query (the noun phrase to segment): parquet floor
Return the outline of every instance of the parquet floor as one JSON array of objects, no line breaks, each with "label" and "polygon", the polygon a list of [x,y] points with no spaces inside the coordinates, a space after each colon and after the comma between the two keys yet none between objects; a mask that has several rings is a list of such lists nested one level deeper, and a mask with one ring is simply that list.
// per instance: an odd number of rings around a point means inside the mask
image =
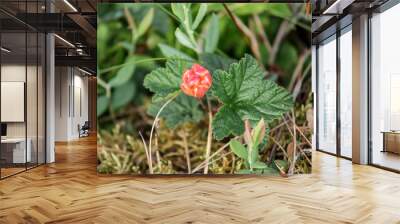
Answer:
[{"label": "parquet floor", "polygon": [[201,177],[184,178],[168,177],[162,178],[110,177],[96,176],[96,142],[94,138],[87,138],[81,141],[57,145],[57,163],[40,167],[22,174],[0,181],[0,223],[137,223],[211,223],[215,224],[230,223],[369,223],[377,224],[400,223],[400,175],[367,166],[352,165],[349,161],[316,152],[313,156],[314,173],[310,175],[302,175],[288,178],[274,177],[223,177],[219,178]]}]

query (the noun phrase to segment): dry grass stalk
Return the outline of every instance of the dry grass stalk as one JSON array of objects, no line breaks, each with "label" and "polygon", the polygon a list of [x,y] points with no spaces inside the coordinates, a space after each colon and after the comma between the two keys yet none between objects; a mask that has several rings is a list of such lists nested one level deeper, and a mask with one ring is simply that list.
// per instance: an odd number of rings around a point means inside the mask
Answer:
[{"label": "dry grass stalk", "polygon": [[[207,137],[206,154],[205,156],[206,160],[207,165],[209,161],[209,156],[211,152],[212,136],[212,119],[213,121],[212,109],[210,100],[207,98],[208,113],[209,117],[208,133]],[[204,169],[204,174],[208,174],[208,164]]]},{"label": "dry grass stalk", "polygon": [[181,134],[183,142],[183,146],[185,151],[185,155],[187,164],[188,173],[189,175],[192,171],[191,172],[191,167],[190,154],[188,145],[187,140],[186,131],[183,131]]},{"label": "dry grass stalk", "polygon": [[149,154],[149,150],[148,150],[146,142],[141,132],[139,132],[139,134],[142,140],[145,151],[147,161],[149,169],[151,166],[152,168],[152,164]]},{"label": "dry grass stalk", "polygon": [[[210,159],[212,158],[222,151],[226,148],[229,147],[229,142],[227,143],[214,152],[209,158]],[[199,170],[206,164],[208,165],[207,161],[206,160],[202,162],[199,165],[193,169],[192,172],[193,173],[197,172]],[[236,138],[232,138],[234,139],[238,139],[238,137],[234,137]]]}]

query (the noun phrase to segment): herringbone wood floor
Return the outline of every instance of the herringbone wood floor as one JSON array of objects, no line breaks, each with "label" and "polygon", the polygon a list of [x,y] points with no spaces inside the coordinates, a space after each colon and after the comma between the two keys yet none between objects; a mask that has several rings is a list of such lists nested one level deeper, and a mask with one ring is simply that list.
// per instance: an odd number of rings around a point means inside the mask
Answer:
[{"label": "herringbone wood floor", "polygon": [[313,174],[296,176],[288,178],[274,177],[210,177],[172,178],[105,177],[96,175],[96,140],[92,137],[76,142],[57,145],[57,162],[51,165],[43,166],[19,175],[0,181],[0,223],[158,223],[314,223],[400,223],[400,175],[366,166],[353,165],[348,161],[317,152],[313,155]]}]

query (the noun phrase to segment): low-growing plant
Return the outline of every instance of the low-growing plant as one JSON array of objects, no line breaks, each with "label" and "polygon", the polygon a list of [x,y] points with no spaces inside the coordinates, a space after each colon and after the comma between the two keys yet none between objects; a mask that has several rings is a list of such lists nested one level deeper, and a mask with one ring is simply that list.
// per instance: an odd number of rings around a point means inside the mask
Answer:
[{"label": "low-growing plant", "polygon": [[[138,164],[138,173],[180,173],[187,167],[186,173],[211,173],[266,174],[279,174],[283,175],[303,172],[310,164],[308,157],[302,150],[303,144],[296,144],[299,137],[294,133],[302,131],[296,129],[295,117],[287,113],[295,111],[293,96],[298,98],[298,93],[301,88],[303,67],[296,68],[288,63],[286,70],[293,67],[296,76],[289,82],[289,88],[285,88],[272,81],[283,71],[277,71],[274,62],[283,57],[276,50],[281,40],[275,40],[274,46],[270,47],[258,15],[259,11],[255,10],[247,27],[226,4],[210,4],[172,3],[169,10],[162,5],[150,9],[145,13],[144,30],[149,30],[148,22],[162,11],[169,15],[178,24],[173,33],[174,44],[163,42],[156,45],[164,57],[149,58],[131,57],[120,70],[113,80],[123,73],[122,69],[137,66],[156,61],[162,61],[163,67],[150,66],[146,68],[150,73],[143,73],[144,79],[134,81],[140,82],[139,86],[146,88],[151,94],[151,101],[146,112],[155,119],[150,126],[140,132],[142,145],[140,149],[147,162]],[[232,59],[219,48],[220,38],[220,17],[229,15],[235,25],[250,41],[252,55],[247,53],[236,55],[239,60]],[[191,135],[183,128],[187,123],[206,125],[204,150],[199,150],[196,143],[196,153],[191,152],[191,147],[186,138]],[[171,153],[164,154],[159,149],[159,134],[162,127],[170,130],[169,136],[176,135],[183,140],[183,146],[178,149],[172,149]],[[124,157],[107,156],[105,153],[101,158],[117,167],[118,172],[125,172]],[[262,60],[266,53],[260,51],[257,40],[249,29],[258,31],[268,51],[267,60]],[[262,10],[272,11],[277,9],[287,13],[300,11],[301,7],[284,8],[282,4]],[[289,30],[293,28],[293,24],[304,25],[298,22],[300,17],[295,16],[288,24],[282,22],[282,28]],[[171,154],[179,155],[179,163],[159,158]],[[132,31],[133,44],[137,44],[144,31],[138,35],[135,27]],[[109,94],[114,82],[101,84]],[[248,14],[242,7],[237,7],[237,12]],[[191,164],[193,156],[196,156],[196,164]],[[304,61],[308,56],[308,51],[304,52]],[[110,108],[111,118],[116,116]],[[129,15],[126,5],[124,13]],[[293,130],[290,130],[289,124],[293,124]],[[104,105],[102,112],[108,111]],[[208,14],[210,6],[214,9]],[[224,13],[215,13],[222,9]],[[267,67],[262,61],[268,61]],[[133,19],[127,16],[128,22]],[[285,126],[289,130],[282,130]],[[297,147],[301,152],[296,152]],[[284,49],[290,49],[285,45]],[[286,16],[290,14],[280,14]],[[134,52],[136,48],[129,52]],[[281,146],[280,142],[284,138]],[[204,156],[199,156],[199,152]]]},{"label": "low-growing plant", "polygon": [[244,163],[245,169],[238,170],[238,173],[245,174],[269,174],[274,175],[280,173],[281,175],[285,175],[287,171],[288,167],[287,161],[281,160],[274,160],[274,162],[269,165],[261,160],[260,152],[260,148],[262,148],[262,144],[266,135],[266,128],[264,120],[262,118],[253,130],[248,120],[245,121],[245,131],[243,135],[245,140],[246,146],[236,140],[230,140],[230,148],[237,156],[245,161]]},{"label": "low-growing plant", "polygon": [[[198,122],[203,113],[199,106],[204,103],[202,99],[205,95],[210,106],[210,99],[216,99],[218,111],[214,117],[211,106],[209,110],[210,116],[210,124],[209,133],[213,133],[215,139],[220,140],[232,136],[240,136],[249,137],[244,130],[250,128],[251,124],[259,123],[257,133],[265,132],[265,121],[270,122],[288,112],[293,106],[293,100],[289,92],[272,81],[264,79],[264,73],[253,57],[247,55],[238,62],[230,64],[227,70],[217,69],[212,75],[200,65],[178,59],[167,60],[166,67],[157,69],[147,75],[144,81],[144,86],[154,93],[152,106],[150,108],[149,113],[155,116],[149,141],[149,158],[152,152],[152,133],[159,117],[164,118],[168,126],[173,128],[183,122],[191,121]],[[266,170],[271,167],[261,167],[261,162],[247,159],[250,172],[254,172],[253,168]],[[259,143],[248,141],[249,151],[258,152]],[[211,87],[211,93],[205,93]],[[252,157],[248,154],[253,159],[259,157]]]}]

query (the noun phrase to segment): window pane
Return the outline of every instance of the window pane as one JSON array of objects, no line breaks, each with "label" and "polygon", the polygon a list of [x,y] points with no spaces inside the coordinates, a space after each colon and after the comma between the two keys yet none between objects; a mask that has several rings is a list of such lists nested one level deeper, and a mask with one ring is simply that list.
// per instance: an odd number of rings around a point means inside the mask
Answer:
[{"label": "window pane", "polygon": [[340,107],[341,135],[341,155],[347,157],[352,158],[352,34],[351,30],[341,35],[340,40],[340,103]]},{"label": "window pane", "polygon": [[1,107],[0,105],[1,113],[2,134],[1,141],[1,156],[0,161],[2,178],[25,170],[26,162],[31,162],[31,141],[26,141],[26,127],[25,111],[26,71],[26,34],[23,30],[22,32],[2,32],[1,37],[1,48],[7,50],[1,50]]},{"label": "window pane", "polygon": [[334,36],[331,41],[319,46],[318,51],[318,148],[321,150],[333,153],[336,153],[336,42]]},{"label": "window pane", "polygon": [[400,38],[400,30],[396,28],[400,19],[400,5],[397,5],[392,8],[380,14],[375,14],[371,20],[372,30],[372,69],[371,86],[372,90],[371,103],[371,116],[372,124],[371,129],[372,137],[372,163],[398,170],[400,170],[400,113],[399,109],[400,83],[400,65],[398,55],[400,51],[400,45],[398,41]]}]

